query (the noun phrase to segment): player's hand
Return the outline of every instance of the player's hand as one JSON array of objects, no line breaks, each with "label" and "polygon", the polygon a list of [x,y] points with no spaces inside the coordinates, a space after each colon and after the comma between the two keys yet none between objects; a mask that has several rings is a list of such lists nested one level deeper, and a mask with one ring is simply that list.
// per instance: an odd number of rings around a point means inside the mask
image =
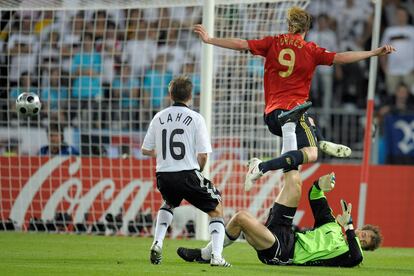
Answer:
[{"label": "player's hand", "polygon": [[375,55],[377,56],[381,56],[389,54],[396,51],[396,50],[393,46],[389,45],[385,45],[381,47],[380,47],[375,50],[374,51]]},{"label": "player's hand", "polygon": [[200,38],[203,42],[208,43],[210,37],[204,26],[200,24],[198,24],[193,27],[193,31],[197,34],[198,34]]},{"label": "player's hand", "polygon": [[352,205],[351,203],[348,204],[344,201],[346,200],[341,199],[341,201],[340,201],[343,213],[338,215],[336,218],[336,221],[346,230],[348,230],[350,226],[353,223],[351,215]]}]

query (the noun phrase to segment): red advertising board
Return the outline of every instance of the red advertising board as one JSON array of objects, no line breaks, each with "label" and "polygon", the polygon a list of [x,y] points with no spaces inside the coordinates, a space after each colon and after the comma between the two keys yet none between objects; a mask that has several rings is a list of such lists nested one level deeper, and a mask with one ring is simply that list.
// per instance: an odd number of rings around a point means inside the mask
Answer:
[{"label": "red advertising board", "polygon": [[[161,196],[156,189],[154,160],[60,157],[51,158],[43,157],[0,157],[0,182],[1,186],[0,219],[4,220],[10,218],[21,228],[25,230],[30,219],[36,217],[44,220],[53,219],[56,212],[68,212],[72,217],[74,223],[84,221],[85,213],[89,214],[89,221],[102,221],[106,213],[117,213],[122,208],[125,225],[136,216],[139,211],[150,210],[154,215],[162,202]],[[382,228],[385,246],[414,247],[414,238],[410,231],[414,226],[412,218],[414,208],[411,202],[414,197],[414,168],[407,166],[370,166],[370,176],[366,195],[365,222],[378,225]],[[211,176],[214,182],[222,192],[225,208],[229,215],[240,209],[247,209],[258,217],[264,219],[283,182],[282,172],[276,172],[266,176],[248,193],[244,193],[242,185],[246,168],[240,161],[219,160],[212,163]],[[312,226],[313,219],[307,200],[307,192],[313,181],[324,174],[334,171],[337,179],[335,189],[327,195],[330,205],[336,214],[340,211],[339,200],[342,198],[353,204],[353,212],[354,222],[358,220],[358,206],[360,199],[360,166],[350,165],[313,164],[302,169],[303,195],[296,219],[300,226]]]}]

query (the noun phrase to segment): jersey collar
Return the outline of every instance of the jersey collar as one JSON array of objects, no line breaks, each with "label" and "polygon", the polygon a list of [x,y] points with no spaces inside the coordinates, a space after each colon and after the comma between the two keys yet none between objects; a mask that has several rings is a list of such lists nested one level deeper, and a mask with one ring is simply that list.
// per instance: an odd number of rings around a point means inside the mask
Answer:
[{"label": "jersey collar", "polygon": [[295,38],[299,38],[300,40],[304,40],[300,33],[296,33],[298,34],[292,34]]},{"label": "jersey collar", "polygon": [[188,106],[186,104],[178,102],[174,102],[172,106],[178,106],[187,107],[188,109]]}]

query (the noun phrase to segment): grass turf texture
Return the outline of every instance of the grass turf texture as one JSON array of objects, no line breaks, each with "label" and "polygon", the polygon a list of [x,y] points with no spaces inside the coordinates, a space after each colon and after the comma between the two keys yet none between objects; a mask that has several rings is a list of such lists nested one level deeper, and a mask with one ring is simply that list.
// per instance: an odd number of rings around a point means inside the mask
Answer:
[{"label": "grass turf texture", "polygon": [[297,267],[293,266],[285,267],[264,265],[257,259],[255,251],[246,243],[237,243],[225,249],[224,255],[228,261],[232,263],[233,268],[214,268],[204,264],[188,263],[181,260],[176,253],[176,249],[180,246],[191,247],[200,247],[205,242],[184,240],[165,240],[163,254],[163,261],[161,265],[151,265],[149,261],[149,250],[152,240],[148,238],[124,237],[111,237],[64,234],[18,233],[4,233],[0,234],[0,275],[61,275],[65,274],[80,275],[217,275],[222,273],[228,275],[266,275],[270,273],[282,275],[408,275],[414,275],[414,249],[390,248],[383,248],[373,252],[366,252],[363,264],[359,267],[350,269],[342,268],[307,267]]}]

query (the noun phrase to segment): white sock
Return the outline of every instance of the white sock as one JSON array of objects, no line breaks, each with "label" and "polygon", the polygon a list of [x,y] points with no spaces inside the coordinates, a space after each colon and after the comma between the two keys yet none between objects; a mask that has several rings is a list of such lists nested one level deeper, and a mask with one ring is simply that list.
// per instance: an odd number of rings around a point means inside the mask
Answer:
[{"label": "white sock", "polygon": [[225,232],[224,242],[223,247],[226,247],[234,243],[234,241],[238,239],[238,237],[234,238],[229,236],[227,232]]},{"label": "white sock", "polygon": [[[206,260],[210,260],[212,252],[212,242],[210,241],[205,247],[201,249],[201,255],[202,259]],[[236,238],[231,237],[231,239],[229,236],[225,230],[225,232],[223,244],[223,248],[228,246],[232,244],[236,239],[237,241],[238,237]]]},{"label": "white sock", "polygon": [[173,217],[173,215],[172,210],[167,208],[161,207],[159,211],[158,212],[155,231],[154,236],[154,244],[156,241],[161,248],[168,228],[172,221]]},{"label": "white sock", "polygon": [[296,123],[294,122],[288,122],[281,127],[282,129],[282,150],[281,154],[294,150],[297,150],[297,142],[295,130],[296,130]]},{"label": "white sock", "polygon": [[224,222],[223,218],[215,217],[216,218],[211,218],[211,220],[209,226],[209,231],[211,235],[211,239],[212,247],[211,254],[214,254],[217,258],[221,258],[222,254],[224,241],[225,231]]}]

